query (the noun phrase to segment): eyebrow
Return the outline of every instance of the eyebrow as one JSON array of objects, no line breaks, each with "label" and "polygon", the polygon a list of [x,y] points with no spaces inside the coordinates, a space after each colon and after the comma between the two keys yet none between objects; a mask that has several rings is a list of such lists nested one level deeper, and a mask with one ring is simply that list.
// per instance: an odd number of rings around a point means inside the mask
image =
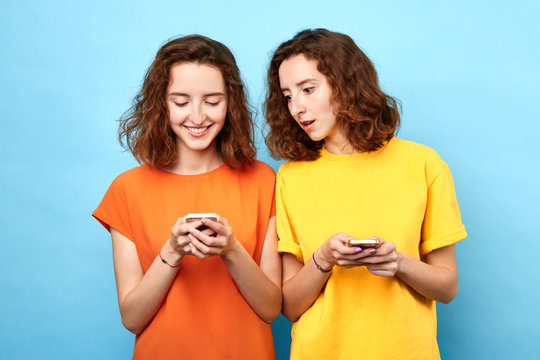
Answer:
[{"label": "eyebrow", "polygon": [[[313,78],[309,78],[304,80],[302,80],[294,86],[299,87],[305,84],[305,83],[312,82],[316,82],[317,80]],[[282,91],[290,90],[288,88],[281,88],[281,92]]]},{"label": "eyebrow", "polygon": [[[203,97],[220,96],[225,96],[225,94],[221,92],[214,92],[212,93],[204,94]],[[177,92],[173,92],[168,94],[170,96],[177,96],[190,97],[190,95],[185,93]]]}]

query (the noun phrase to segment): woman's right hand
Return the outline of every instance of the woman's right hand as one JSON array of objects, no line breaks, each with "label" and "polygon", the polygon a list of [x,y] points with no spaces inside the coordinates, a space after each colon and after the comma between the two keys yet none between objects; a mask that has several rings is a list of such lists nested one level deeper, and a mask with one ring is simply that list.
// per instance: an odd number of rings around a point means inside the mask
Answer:
[{"label": "woman's right hand", "polygon": [[318,264],[325,269],[329,269],[336,265],[348,268],[365,265],[361,260],[371,255],[376,251],[373,249],[362,249],[356,246],[347,246],[348,241],[355,238],[347,234],[341,232],[332,236],[326,241],[315,251],[314,256]]},{"label": "woman's right hand", "polygon": [[[190,245],[191,241],[188,236],[191,229],[196,229],[204,225],[200,219],[194,221],[186,222],[186,217],[180,217],[177,221],[171,230],[171,234],[167,244],[170,249],[172,250],[181,258],[186,255],[192,255],[192,253]],[[206,228],[200,231],[205,235],[211,236],[215,235],[215,231],[210,228]]]},{"label": "woman's right hand", "polygon": [[191,254],[190,245],[189,247],[190,241],[188,237],[189,229],[196,228],[202,225],[202,221],[198,220],[190,222],[186,222],[185,217],[180,217],[177,221],[171,230],[171,234],[168,243],[175,252],[182,257],[185,255]]}]

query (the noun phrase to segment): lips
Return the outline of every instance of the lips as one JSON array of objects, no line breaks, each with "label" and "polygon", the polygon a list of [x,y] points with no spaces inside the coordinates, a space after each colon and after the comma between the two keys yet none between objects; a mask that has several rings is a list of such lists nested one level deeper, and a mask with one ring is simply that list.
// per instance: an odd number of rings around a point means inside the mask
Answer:
[{"label": "lips", "polygon": [[315,121],[316,120],[308,120],[304,121],[300,121],[300,124],[305,131],[309,131],[312,128]]},{"label": "lips", "polygon": [[183,126],[192,137],[201,137],[207,134],[209,130],[209,128],[213,125],[208,125],[210,126],[199,127]]}]

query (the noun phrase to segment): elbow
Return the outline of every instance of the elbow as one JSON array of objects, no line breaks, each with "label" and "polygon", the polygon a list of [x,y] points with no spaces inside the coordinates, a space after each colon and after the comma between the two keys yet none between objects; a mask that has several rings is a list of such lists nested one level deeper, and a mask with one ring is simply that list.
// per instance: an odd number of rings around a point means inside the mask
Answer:
[{"label": "elbow", "polygon": [[139,335],[144,330],[145,326],[141,324],[131,317],[128,316],[121,311],[121,320],[123,325],[127,330],[136,335]]},{"label": "elbow", "polygon": [[122,323],[127,330],[136,335],[139,335],[145,329],[142,327],[132,323],[124,317],[122,317]]},{"label": "elbow", "polygon": [[284,287],[282,302],[282,308],[281,312],[286,319],[292,322],[297,321],[301,316],[309,307],[302,309],[300,304],[297,303],[293,293],[290,293],[292,289]]},{"label": "elbow", "polygon": [[292,322],[294,322],[298,320],[302,314],[301,312],[296,311],[286,304],[285,300],[283,300],[283,304],[282,313],[286,319]]},{"label": "elbow", "polygon": [[129,304],[125,301],[119,301],[119,307],[121,318],[122,323],[125,328],[133,334],[138,335],[142,333],[148,323],[144,323],[140,318],[137,318],[137,314],[133,312],[133,309],[131,309]]},{"label": "elbow", "polygon": [[444,304],[450,304],[455,297],[456,296],[451,296],[453,297],[445,297],[438,300],[440,302]]},{"label": "elbow", "polygon": [[270,311],[260,315],[260,318],[265,322],[269,324],[273,322],[276,319],[280,312],[279,309],[276,311]]},{"label": "elbow", "polygon": [[457,295],[459,288],[457,281],[455,285],[448,288],[448,289],[438,301],[444,304],[448,304],[454,300]]},{"label": "elbow", "polygon": [[282,313],[286,319],[292,322],[294,322],[298,320],[299,317],[300,316],[294,313],[291,313],[284,310]]},{"label": "elbow", "polygon": [[260,318],[267,323],[270,323],[274,321],[280,313],[282,308],[282,301],[281,292],[280,290],[276,288],[276,292],[272,297],[273,301],[272,301],[270,306],[266,307],[265,311],[259,315]]}]

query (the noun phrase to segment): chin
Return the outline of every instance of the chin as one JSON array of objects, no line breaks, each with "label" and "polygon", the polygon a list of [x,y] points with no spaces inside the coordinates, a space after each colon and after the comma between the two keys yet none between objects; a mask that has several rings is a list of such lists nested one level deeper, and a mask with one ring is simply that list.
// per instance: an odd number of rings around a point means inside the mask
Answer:
[{"label": "chin", "polygon": [[187,140],[189,141],[182,141],[184,147],[193,151],[203,151],[210,147],[211,143],[211,141],[194,141],[191,139]]},{"label": "chin", "polygon": [[209,148],[210,144],[196,144],[198,145],[189,146],[189,148],[195,151],[203,151]]},{"label": "chin", "polygon": [[308,135],[312,141],[320,141],[325,139],[325,137],[323,136],[318,136],[314,134],[309,134],[308,132]]}]

